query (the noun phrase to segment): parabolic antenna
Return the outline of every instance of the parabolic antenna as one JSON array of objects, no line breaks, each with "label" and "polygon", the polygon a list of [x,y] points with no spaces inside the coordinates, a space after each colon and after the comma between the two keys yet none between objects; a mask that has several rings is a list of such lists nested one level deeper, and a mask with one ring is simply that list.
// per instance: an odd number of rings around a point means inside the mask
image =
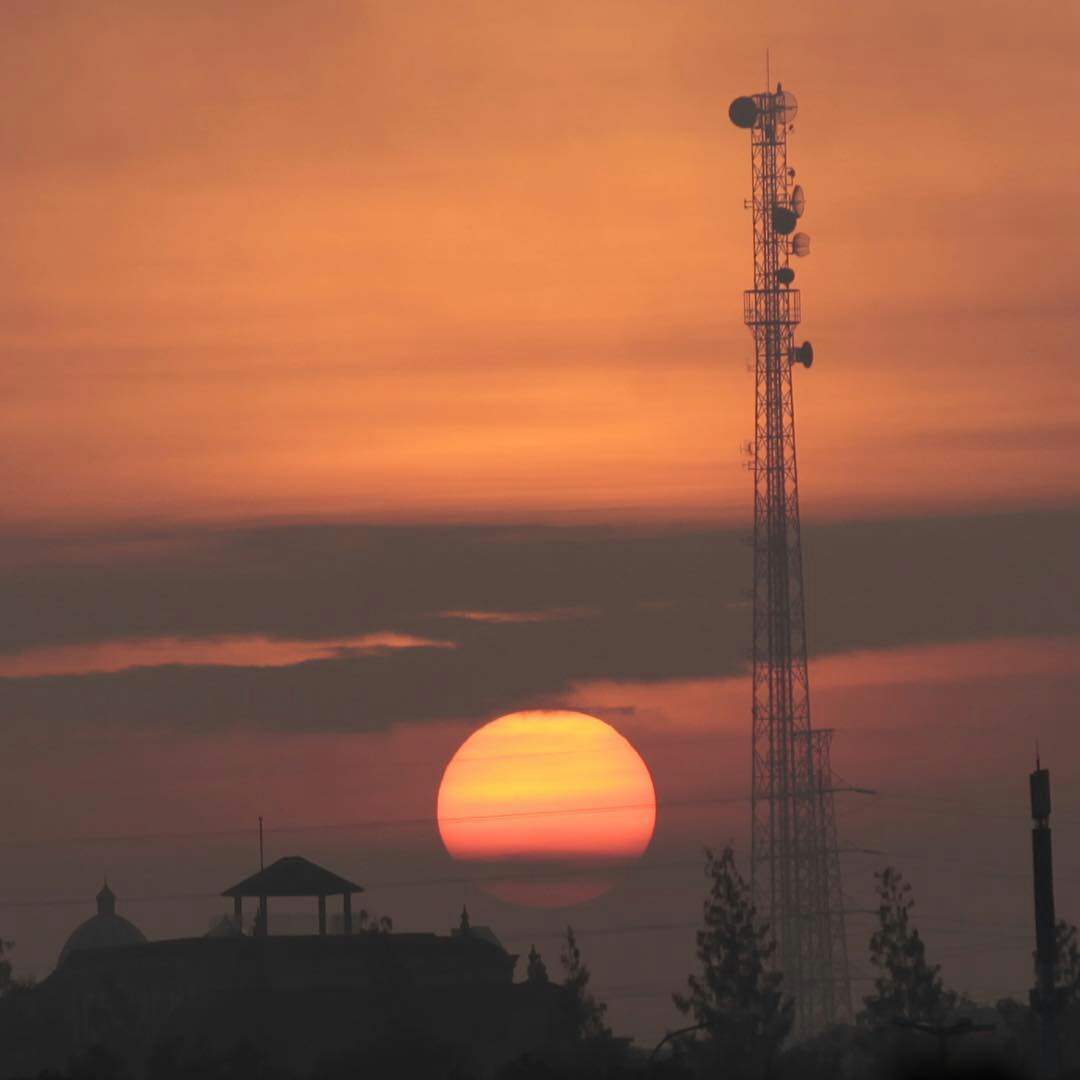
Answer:
[{"label": "parabolic antenna", "polygon": [[797,113],[798,105],[794,95],[788,91],[779,90],[774,96],[774,105],[777,122],[789,125],[794,119]]},{"label": "parabolic antenna", "polygon": [[729,117],[734,125],[741,128],[753,128],[758,116],[758,108],[752,97],[742,96],[735,99],[729,107]]},{"label": "parabolic antenna", "polygon": [[801,185],[796,185],[792,191],[791,202],[791,208],[797,218],[801,218],[805,211],[805,195]]},{"label": "parabolic antenna", "polygon": [[797,217],[793,210],[781,206],[773,207],[772,216],[772,222],[775,231],[783,235],[788,235],[792,233],[796,227],[797,221]]},{"label": "parabolic antenna", "polygon": [[776,269],[776,278],[781,284],[790,285],[795,279],[795,271],[790,267],[785,266]]},{"label": "parabolic antenna", "polygon": [[810,253],[810,238],[808,234],[799,232],[792,237],[791,244],[791,253],[796,256],[803,257]]},{"label": "parabolic antenna", "polygon": [[812,366],[814,355],[812,344],[808,341],[804,341],[800,346],[792,347],[790,354],[790,361],[792,365],[797,364],[801,364],[808,369]]}]

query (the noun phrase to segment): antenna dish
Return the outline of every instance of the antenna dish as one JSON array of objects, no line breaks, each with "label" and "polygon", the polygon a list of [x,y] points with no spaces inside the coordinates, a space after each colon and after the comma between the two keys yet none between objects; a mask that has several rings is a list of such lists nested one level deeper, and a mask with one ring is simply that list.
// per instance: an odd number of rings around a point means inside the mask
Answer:
[{"label": "antenna dish", "polygon": [[810,252],[810,238],[808,234],[799,232],[792,237],[790,250],[792,254],[798,257],[802,257],[807,256]]},{"label": "antenna dish", "polygon": [[735,99],[729,107],[729,117],[735,126],[746,129],[753,127],[757,121],[759,112],[756,102],[751,97],[743,96]]},{"label": "antenna dish", "polygon": [[792,347],[790,351],[790,361],[792,365],[801,364],[808,369],[812,366],[814,355],[812,344],[808,341],[804,341],[800,346]]},{"label": "antenna dish", "polygon": [[795,279],[795,271],[790,267],[785,266],[776,269],[776,277],[779,283],[786,285],[790,285]]},{"label": "antenna dish", "polygon": [[805,211],[805,195],[801,185],[796,185],[792,191],[791,202],[791,208],[797,218],[801,218]]},{"label": "antenna dish", "polygon": [[794,95],[789,91],[778,90],[774,97],[774,108],[778,123],[789,124],[794,120],[798,110],[798,104]]},{"label": "antenna dish", "polygon": [[773,208],[772,215],[772,222],[774,230],[783,235],[788,235],[792,233],[796,227],[797,223],[797,217],[796,213],[786,207],[778,206]]}]

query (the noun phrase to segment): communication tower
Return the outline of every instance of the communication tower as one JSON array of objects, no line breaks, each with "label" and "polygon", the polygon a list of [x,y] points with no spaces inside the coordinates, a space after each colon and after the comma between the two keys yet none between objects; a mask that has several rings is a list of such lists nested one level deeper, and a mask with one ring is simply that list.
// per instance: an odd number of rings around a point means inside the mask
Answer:
[{"label": "communication tower", "polygon": [[810,237],[797,229],[806,206],[804,193],[787,161],[787,136],[798,107],[794,96],[777,84],[776,90],[737,98],[729,107],[730,120],[751,135],[754,276],[753,288],[744,292],[744,318],[755,341],[756,420],[752,462],[755,481],[753,627],[752,780],[752,881],[758,910],[770,920],[786,990],[795,997],[796,1033],[807,1034],[852,1015],[830,760],[831,732],[812,729],[808,679],[792,377],[794,365],[811,366],[814,356],[810,342],[795,343],[794,332],[801,318],[800,296],[790,259],[810,254]]}]

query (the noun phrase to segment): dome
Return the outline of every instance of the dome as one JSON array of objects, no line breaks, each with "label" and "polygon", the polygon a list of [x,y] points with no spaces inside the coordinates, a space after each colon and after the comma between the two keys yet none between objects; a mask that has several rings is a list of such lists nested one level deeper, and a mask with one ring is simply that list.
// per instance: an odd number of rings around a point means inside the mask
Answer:
[{"label": "dome", "polygon": [[71,933],[60,952],[58,967],[63,965],[68,956],[75,951],[107,948],[130,945],[145,944],[147,939],[138,928],[128,920],[116,914],[115,908],[116,902],[115,896],[106,883],[97,896],[97,914],[85,921]]}]

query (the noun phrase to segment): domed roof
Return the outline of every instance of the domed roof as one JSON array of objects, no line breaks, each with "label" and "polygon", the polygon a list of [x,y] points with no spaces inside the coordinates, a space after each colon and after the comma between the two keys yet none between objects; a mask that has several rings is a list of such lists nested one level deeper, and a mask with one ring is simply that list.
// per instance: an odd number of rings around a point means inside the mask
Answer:
[{"label": "domed roof", "polygon": [[72,952],[80,950],[109,948],[118,946],[142,944],[146,943],[146,938],[138,928],[128,920],[115,913],[116,899],[107,882],[97,896],[97,913],[77,927],[68,938],[60,953],[58,967],[62,965]]}]

